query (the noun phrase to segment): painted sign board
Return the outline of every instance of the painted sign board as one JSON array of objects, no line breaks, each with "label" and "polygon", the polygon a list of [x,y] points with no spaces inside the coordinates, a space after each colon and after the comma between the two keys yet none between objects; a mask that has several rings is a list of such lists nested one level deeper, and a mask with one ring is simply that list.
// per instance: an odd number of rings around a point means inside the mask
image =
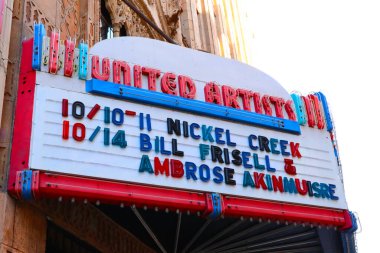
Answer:
[{"label": "painted sign board", "polygon": [[[205,53],[149,39],[129,37],[122,37],[100,42],[90,49],[88,56],[83,45],[79,52],[71,49],[71,62],[63,61],[53,72],[58,72],[67,65],[73,66],[72,77],[48,73],[49,50],[42,50],[42,65],[36,76],[36,86],[33,113],[30,158],[29,166],[33,169],[111,180],[195,191],[212,192],[235,196],[342,209],[347,209],[344,193],[337,150],[331,137],[333,132],[326,129],[325,123],[329,112],[323,94],[305,96],[291,95],[273,79],[259,70],[241,63]],[[87,67],[86,60],[92,65]],[[59,51],[56,44],[54,50]]]}]

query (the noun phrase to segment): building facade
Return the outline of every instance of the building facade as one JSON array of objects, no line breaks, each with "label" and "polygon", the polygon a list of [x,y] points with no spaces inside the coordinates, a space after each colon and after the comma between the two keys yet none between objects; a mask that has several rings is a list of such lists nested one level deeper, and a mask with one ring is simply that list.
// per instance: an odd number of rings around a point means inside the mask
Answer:
[{"label": "building facade", "polygon": [[[24,102],[34,107],[26,97],[35,92],[33,87],[39,84],[42,88],[44,81],[62,82],[47,75],[37,73],[40,81],[30,84],[30,73],[36,76],[36,71],[28,67],[32,58],[31,51],[36,24],[42,24],[48,37],[53,41],[53,34],[59,34],[59,39],[73,41],[77,45],[99,46],[101,41],[112,38],[134,36],[169,42],[182,47],[197,50],[174,54],[170,52],[183,52],[179,48],[138,38],[123,40],[125,47],[132,51],[141,49],[136,43],[156,47],[177,63],[187,59],[186,66],[196,65],[206,69],[208,62],[236,68],[249,76],[278,87],[272,91],[278,96],[290,97],[279,85],[257,70],[246,69],[240,63],[209,57],[207,53],[247,63],[253,35],[245,32],[246,14],[237,1],[209,0],[92,0],[88,1],[80,0],[2,0],[0,6],[0,56],[0,120],[0,252],[236,252],[251,250],[261,252],[342,252],[352,248],[354,219],[346,209],[343,188],[337,190],[341,203],[309,202],[303,200],[294,205],[276,201],[247,200],[231,197],[226,194],[185,191],[175,191],[171,188],[148,188],[144,182],[126,196],[136,202],[120,202],[120,197],[115,197],[118,184],[98,183],[92,176],[71,178],[65,173],[57,174],[45,172],[50,168],[42,168],[41,172],[28,177],[26,172],[31,170],[29,158],[24,159],[23,146],[32,145],[24,140],[25,132],[35,127],[31,122],[20,120],[24,114],[33,115]],[[246,87],[239,90],[245,111],[249,103],[245,98],[259,96],[259,101],[255,106],[256,113],[265,114],[264,120],[243,119],[249,114],[239,114],[235,121],[262,126],[300,134],[297,107],[292,107],[299,97],[284,101],[277,97],[249,94]],[[309,114],[304,119],[316,118],[314,131],[327,128],[326,136],[333,136],[333,130],[325,126],[329,114],[327,108],[322,109],[323,95],[314,94],[305,98],[302,106]],[[90,71],[94,80],[110,81],[110,62],[102,58],[103,72],[99,71],[99,56],[91,54]],[[224,105],[237,109],[236,94],[233,88],[225,86],[223,92]],[[26,196],[23,186],[28,179],[33,187],[44,181],[46,189],[32,189],[33,196]],[[261,182],[262,187],[269,188],[269,183],[249,176],[244,179],[243,186],[248,187]],[[76,119],[83,119],[85,107],[80,101],[71,112]],[[334,184],[326,184],[325,197],[332,201],[337,201]],[[113,117],[118,111],[113,110],[111,115],[113,124],[118,125],[122,118],[136,114],[136,110],[125,112],[126,116]],[[282,119],[280,125],[275,127],[264,121],[272,115]],[[62,192],[57,191],[60,179],[65,178],[72,184]],[[179,91],[182,97],[192,99],[190,80],[183,83],[190,91]],[[233,185],[231,170],[224,168],[225,183]],[[116,134],[111,144],[123,147],[125,140]],[[231,78],[216,66],[210,66],[213,73]],[[301,158],[296,144],[292,143],[292,157]],[[191,54],[205,61],[198,64],[190,64]],[[205,101],[222,105],[216,96],[209,100],[205,91]],[[143,172],[152,169],[142,160],[139,171]],[[213,112],[208,112],[208,116],[231,119],[228,112],[222,117]],[[73,134],[78,142],[84,136],[83,129]],[[260,145],[269,146],[269,139],[260,135]],[[309,196],[320,198],[320,188],[315,194],[309,185]],[[96,192],[95,197],[84,193],[87,186]],[[340,169],[339,158],[337,154],[334,163],[333,168]],[[271,138],[270,148],[276,149],[276,138]],[[150,202],[155,194],[158,199],[166,197],[165,201]],[[176,141],[172,142],[172,152],[178,153]],[[281,146],[282,156],[289,156],[285,146]],[[115,50],[123,50],[124,46],[115,42]],[[339,187],[341,174],[338,170],[335,176]],[[157,140],[156,150],[166,150]],[[223,202],[211,202],[213,197],[223,198]],[[267,170],[271,169],[269,158],[265,157]],[[62,99],[62,116],[67,112]],[[295,175],[289,163],[288,175]],[[167,118],[173,122],[169,131],[175,131],[174,120]],[[170,94],[172,82],[166,81]],[[113,59],[112,72],[116,67],[117,61]],[[142,66],[133,66],[134,74]],[[148,69],[145,74],[150,77],[153,70]],[[227,142],[231,147],[235,144],[227,137]],[[149,80],[149,85],[156,86],[155,81]],[[194,126],[190,134],[195,140]],[[94,49],[101,56],[102,49]],[[150,113],[146,123],[150,127]],[[206,106],[211,111],[219,108]],[[261,167],[255,155],[256,166]],[[144,119],[140,119],[140,130],[143,124]],[[197,111],[194,107],[184,111]],[[37,144],[34,153],[40,152]],[[223,207],[217,208],[218,204],[224,202]],[[328,150],[338,150],[332,145]],[[62,138],[66,139],[63,126]],[[256,135],[249,135],[252,142]],[[226,144],[220,138],[218,144]],[[134,86],[138,86],[134,75]],[[98,188],[109,193],[97,191]],[[132,195],[139,193],[139,198]],[[149,102],[156,106],[157,102]]]},{"label": "building facade", "polygon": [[[117,247],[127,247],[129,252],[145,252],[152,252],[143,243],[118,226],[113,228],[113,221],[94,207],[85,205],[60,208],[53,203],[41,203],[34,206],[14,200],[6,193],[13,125],[21,56],[22,40],[33,37],[33,23],[44,23],[48,35],[52,31],[59,31],[62,39],[71,38],[77,41],[86,41],[91,46],[103,39],[121,36],[140,36],[164,41],[166,40],[121,0],[63,0],[52,1],[38,0],[1,0],[0,47],[1,62],[0,67],[0,117],[1,121],[0,146],[0,252],[46,252],[46,236],[54,236],[55,232],[48,228],[49,221],[48,216],[59,222],[65,229],[101,252],[116,252]],[[129,1],[179,45],[204,51],[242,61],[247,61],[246,44],[250,43],[241,31],[242,18],[238,5],[235,1],[207,1],[140,0],[138,1]],[[65,245],[67,252],[77,252],[74,245]],[[82,224],[81,220],[87,220],[86,224]],[[104,229],[108,231],[106,237]]]}]

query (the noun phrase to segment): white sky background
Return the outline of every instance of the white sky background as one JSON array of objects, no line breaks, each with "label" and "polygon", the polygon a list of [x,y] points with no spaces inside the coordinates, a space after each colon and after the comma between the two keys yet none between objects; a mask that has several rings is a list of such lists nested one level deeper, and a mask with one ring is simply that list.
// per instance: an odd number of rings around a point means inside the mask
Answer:
[{"label": "white sky background", "polygon": [[350,210],[358,213],[363,231],[357,235],[360,253],[379,252],[380,200],[377,190],[380,186],[380,154],[379,149],[380,133],[380,1],[374,0],[267,0],[239,0],[239,4],[247,10],[249,29],[254,35],[250,49],[251,65],[272,76],[290,92],[296,90],[304,94],[314,91],[322,91],[327,97],[336,127],[337,137],[343,169],[346,196]]}]

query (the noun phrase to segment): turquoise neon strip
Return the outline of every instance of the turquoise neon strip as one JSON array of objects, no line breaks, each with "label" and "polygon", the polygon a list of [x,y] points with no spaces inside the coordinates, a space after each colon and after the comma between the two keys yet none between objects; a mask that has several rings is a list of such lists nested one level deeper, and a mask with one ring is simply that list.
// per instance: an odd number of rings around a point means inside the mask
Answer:
[{"label": "turquoise neon strip", "polygon": [[209,216],[209,218],[214,219],[218,218],[222,213],[222,208],[221,195],[217,193],[211,193],[213,208],[212,212],[211,213]]},{"label": "turquoise neon strip", "polygon": [[89,141],[93,142],[93,141],[101,129],[101,127],[99,126],[97,126],[92,134],[89,139]]},{"label": "turquoise neon strip", "polygon": [[32,177],[33,173],[32,170],[24,170],[22,173],[22,189],[21,194],[23,199],[26,200],[32,200],[33,196],[32,195]]},{"label": "turquoise neon strip", "polygon": [[97,94],[147,104],[164,107],[177,110],[194,113],[200,115],[204,115],[237,122],[258,126],[295,134],[300,134],[301,132],[298,122],[280,118],[264,115],[237,109],[222,106],[210,103],[195,100],[187,99],[180,97],[152,91],[132,87],[99,80],[96,79],[86,80],[86,91],[93,94]]},{"label": "turquoise neon strip", "polygon": [[46,32],[43,24],[34,24],[34,35],[33,46],[32,65],[33,69],[38,70],[40,70],[41,66],[42,52],[42,44],[43,38],[46,34]]},{"label": "turquoise neon strip", "polygon": [[83,43],[80,43],[79,46],[79,71],[78,75],[79,79],[85,80],[87,78],[87,74],[88,68],[87,70],[88,62],[88,45]]},{"label": "turquoise neon strip", "polygon": [[305,125],[306,123],[305,108],[302,100],[300,96],[296,94],[292,93],[294,94],[291,94],[292,99],[294,103],[297,116],[298,122],[301,125]]}]

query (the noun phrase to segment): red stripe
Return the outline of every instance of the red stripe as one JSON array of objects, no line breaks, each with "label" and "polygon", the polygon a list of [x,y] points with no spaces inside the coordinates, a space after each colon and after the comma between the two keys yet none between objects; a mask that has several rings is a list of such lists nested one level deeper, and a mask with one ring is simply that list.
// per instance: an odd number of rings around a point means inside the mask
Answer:
[{"label": "red stripe", "polygon": [[23,41],[22,54],[20,68],[18,90],[15,114],[15,118],[10,165],[8,184],[8,190],[11,194],[15,193],[16,174],[18,170],[21,170],[29,168],[29,159],[30,147],[32,124],[33,106],[35,90],[36,77],[36,73],[32,68],[32,59],[33,39]]},{"label": "red stripe", "polygon": [[[207,215],[213,211],[210,194],[202,192],[194,192],[158,187],[103,180],[58,174],[53,174],[41,171],[37,181],[34,177],[32,182],[39,182],[33,185],[33,195],[43,198],[56,198],[61,197],[65,199],[75,198],[79,200],[87,199],[87,201],[92,202],[100,201],[101,203],[135,205],[139,207],[146,206],[154,208],[174,210],[197,212]],[[222,196],[222,208],[221,213],[227,217],[251,217],[285,221],[327,225],[342,227],[347,225],[345,210],[307,206],[278,202],[267,201],[227,196]]]},{"label": "red stripe", "polygon": [[292,222],[304,222],[337,226],[341,226],[345,224],[345,219],[343,210],[334,209],[299,205],[278,202],[264,201],[263,200],[247,199],[223,196],[223,201],[225,208],[224,212],[226,216],[234,216],[238,217],[243,216],[251,216],[275,220],[284,220]]}]

